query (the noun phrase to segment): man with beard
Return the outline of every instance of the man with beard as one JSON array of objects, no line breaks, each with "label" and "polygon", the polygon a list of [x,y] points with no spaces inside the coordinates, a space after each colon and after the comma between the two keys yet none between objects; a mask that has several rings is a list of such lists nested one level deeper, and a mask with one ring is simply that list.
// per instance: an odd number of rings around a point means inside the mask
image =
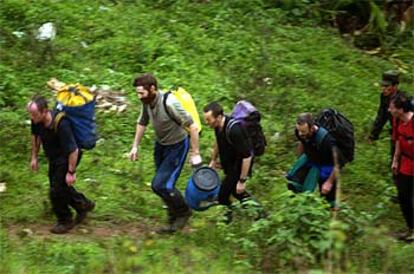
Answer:
[{"label": "man with beard", "polygon": [[[190,146],[191,146],[190,159],[190,164],[195,165],[201,164],[201,157],[199,151],[198,136],[198,127],[189,114],[184,109],[174,96],[168,96],[165,101],[165,94],[158,89],[156,78],[152,74],[146,73],[135,78],[133,85],[136,89],[137,95],[143,104],[140,116],[137,121],[136,132],[130,155],[132,161],[138,160],[138,149],[147,126],[151,120],[155,133],[155,138],[154,157],[156,169],[156,173],[152,181],[152,189],[163,201],[168,209],[168,222],[167,226],[159,230],[160,233],[173,233],[183,228],[192,214],[182,195],[175,185],[185,161]],[[183,128],[190,128],[188,132]]]},{"label": "man with beard", "polygon": [[[314,170],[316,171],[315,175],[312,179],[317,180],[314,185],[318,184],[321,195],[325,197],[328,202],[333,206],[335,205],[335,198],[336,190],[334,164],[335,164],[333,153],[336,148],[336,140],[326,129],[315,124],[311,113],[302,113],[297,117],[295,134],[300,143],[298,147],[298,151],[301,156],[299,161],[306,161],[300,165],[308,171],[300,176],[307,178],[309,171]],[[306,179],[300,178],[301,182]]]}]

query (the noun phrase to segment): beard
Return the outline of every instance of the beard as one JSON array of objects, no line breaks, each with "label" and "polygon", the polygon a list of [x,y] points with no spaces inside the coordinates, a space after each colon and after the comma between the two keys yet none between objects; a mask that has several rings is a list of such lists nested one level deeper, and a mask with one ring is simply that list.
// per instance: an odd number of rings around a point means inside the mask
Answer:
[{"label": "beard", "polygon": [[305,143],[310,143],[311,141],[311,139],[313,135],[312,134],[308,134],[306,135],[298,136],[298,139],[304,142]]},{"label": "beard", "polygon": [[149,93],[149,95],[147,97],[143,98],[140,99],[143,104],[151,104],[154,100],[156,97],[156,92],[152,93]]}]

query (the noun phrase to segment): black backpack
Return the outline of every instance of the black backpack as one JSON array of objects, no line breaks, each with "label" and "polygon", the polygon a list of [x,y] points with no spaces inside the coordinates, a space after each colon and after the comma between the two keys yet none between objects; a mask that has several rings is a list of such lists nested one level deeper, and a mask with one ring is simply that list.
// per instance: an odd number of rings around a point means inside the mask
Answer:
[{"label": "black backpack", "polygon": [[245,128],[251,142],[253,149],[254,156],[260,156],[264,154],[265,148],[267,144],[260,122],[261,118],[261,113],[249,102],[243,100],[238,102],[235,106],[231,115],[231,119],[228,123],[226,127],[226,135],[227,141],[231,144],[233,144],[229,137],[230,131],[234,124],[239,123]]},{"label": "black backpack", "polygon": [[[340,159],[343,164],[353,161],[354,157],[355,142],[354,135],[354,129],[352,123],[344,116],[336,110],[331,108],[327,108],[322,110],[317,116],[314,122],[319,126],[326,129],[336,140],[337,146],[340,152]],[[321,142],[323,138],[319,138],[320,142]]]}]

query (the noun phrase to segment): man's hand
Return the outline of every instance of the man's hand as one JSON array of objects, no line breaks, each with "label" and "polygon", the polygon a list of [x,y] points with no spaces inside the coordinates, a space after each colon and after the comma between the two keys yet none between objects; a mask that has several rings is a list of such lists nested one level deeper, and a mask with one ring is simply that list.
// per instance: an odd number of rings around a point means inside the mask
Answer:
[{"label": "man's hand", "polygon": [[220,169],[221,167],[220,163],[218,162],[216,161],[218,160],[211,160],[209,164],[209,167],[215,169]]},{"label": "man's hand", "polygon": [[327,182],[324,182],[321,189],[321,193],[325,195],[329,193],[331,190],[333,186],[333,183],[329,181],[325,181]]},{"label": "man's hand", "polygon": [[131,161],[135,161],[138,160],[138,151],[137,147],[133,147],[130,152],[129,155],[129,157]]},{"label": "man's hand", "polygon": [[190,155],[190,157],[189,162],[191,166],[198,166],[202,164],[202,159],[200,155],[201,154],[194,154]]},{"label": "man's hand", "polygon": [[76,181],[76,173],[72,173],[74,174],[67,172],[66,177],[66,182],[68,186],[72,186]]},{"label": "man's hand", "polygon": [[207,165],[210,167],[216,169],[218,165],[217,161],[215,160],[211,160],[209,164]]},{"label": "man's hand", "polygon": [[32,158],[31,163],[31,170],[36,172],[37,170],[38,172],[38,167],[39,167],[38,163],[38,159],[36,158]]},{"label": "man's hand", "polygon": [[398,170],[399,168],[398,161],[395,161],[395,159],[392,163],[391,170],[392,168],[392,172],[395,176],[396,175],[399,173]]},{"label": "man's hand", "polygon": [[243,183],[239,181],[238,182],[236,188],[236,190],[237,194],[241,194],[245,192],[245,185],[246,187],[245,183]]}]

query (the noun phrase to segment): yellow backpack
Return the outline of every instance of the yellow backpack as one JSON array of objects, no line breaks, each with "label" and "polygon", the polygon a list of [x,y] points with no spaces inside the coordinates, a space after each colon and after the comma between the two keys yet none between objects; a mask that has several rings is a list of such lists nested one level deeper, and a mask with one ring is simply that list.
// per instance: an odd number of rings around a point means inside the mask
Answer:
[{"label": "yellow backpack", "polygon": [[94,94],[86,87],[78,83],[74,84],[65,85],[57,91],[56,97],[57,101],[65,106],[73,107],[77,106],[81,106],[94,100]]},{"label": "yellow backpack", "polygon": [[[166,92],[164,95],[163,101],[164,107],[169,117],[175,122],[179,125],[181,124],[173,118],[168,111],[166,104],[167,97],[171,94],[174,95],[177,100],[181,104],[185,111],[187,111],[198,128],[198,133],[200,133],[202,129],[202,125],[200,119],[196,106],[192,97],[186,90],[180,87],[178,89]],[[189,128],[185,128],[187,132],[189,132]]]}]

